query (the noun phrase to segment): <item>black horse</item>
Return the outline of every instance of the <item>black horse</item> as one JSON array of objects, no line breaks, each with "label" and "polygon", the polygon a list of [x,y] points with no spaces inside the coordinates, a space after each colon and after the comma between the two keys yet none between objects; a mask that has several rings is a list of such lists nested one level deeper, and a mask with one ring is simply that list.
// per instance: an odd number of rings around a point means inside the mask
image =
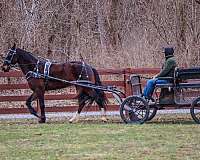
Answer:
[{"label": "black horse", "polygon": [[[101,85],[100,78],[98,72],[94,68],[87,64],[83,62],[76,61],[63,63],[51,63],[45,60],[40,60],[31,54],[31,53],[16,47],[15,43],[14,45],[8,52],[4,61],[2,68],[3,72],[8,72],[13,65],[18,64],[23,73],[26,77],[28,84],[30,88],[33,92],[31,96],[27,99],[26,104],[31,114],[32,114],[39,118],[39,123],[45,123],[46,119],[45,114],[45,108],[44,97],[45,91],[50,90],[54,90],[64,88],[72,85],[61,81],[50,79],[47,77],[49,76],[69,81],[80,80],[86,80],[97,85]],[[101,110],[103,115],[102,120],[106,121],[105,113],[106,109],[106,105],[107,99],[104,92],[100,90],[88,88],[80,86],[75,86],[77,91],[77,95],[79,106],[77,113],[69,121],[71,122],[78,121],[78,118],[83,108],[87,103],[91,104],[95,101],[99,106]],[[31,102],[37,99],[39,100],[41,114],[40,117],[31,104]],[[42,78],[39,74],[45,75]]]}]

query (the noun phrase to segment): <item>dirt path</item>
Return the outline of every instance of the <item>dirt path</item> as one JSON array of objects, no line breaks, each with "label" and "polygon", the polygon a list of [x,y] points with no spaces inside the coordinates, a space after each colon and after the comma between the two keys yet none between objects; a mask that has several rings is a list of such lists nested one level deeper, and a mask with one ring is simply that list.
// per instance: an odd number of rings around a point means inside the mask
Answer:
[{"label": "dirt path", "polygon": [[[36,118],[32,115],[28,114],[0,114],[0,120],[7,119],[34,119]],[[47,118],[57,118],[61,117],[65,118],[64,117],[68,118],[72,116],[75,113],[65,112],[52,112],[50,113],[46,113]],[[156,113],[159,114],[183,114],[190,113],[189,109],[178,109],[176,110],[160,110]],[[99,116],[100,114],[100,112],[83,112],[82,114],[81,112],[81,117],[94,116]],[[107,112],[107,115],[112,116],[119,116],[119,111],[115,111],[111,112]]]}]

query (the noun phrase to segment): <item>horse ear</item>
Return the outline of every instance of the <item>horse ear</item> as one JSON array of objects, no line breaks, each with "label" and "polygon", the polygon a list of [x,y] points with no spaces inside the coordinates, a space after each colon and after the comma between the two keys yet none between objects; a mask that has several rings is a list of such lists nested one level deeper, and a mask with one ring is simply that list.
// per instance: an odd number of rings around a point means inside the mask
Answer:
[{"label": "horse ear", "polygon": [[12,48],[13,49],[17,48],[16,47],[16,45],[15,42]]}]

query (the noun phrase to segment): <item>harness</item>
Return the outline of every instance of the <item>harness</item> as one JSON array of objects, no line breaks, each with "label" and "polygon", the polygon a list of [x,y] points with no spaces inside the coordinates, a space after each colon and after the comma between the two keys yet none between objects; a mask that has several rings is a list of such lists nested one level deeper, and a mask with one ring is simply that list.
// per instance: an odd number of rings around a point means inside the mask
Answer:
[{"label": "harness", "polygon": [[39,78],[44,78],[45,80],[45,87],[46,89],[48,85],[48,81],[49,77],[48,79],[49,76],[51,64],[52,64],[49,60],[45,62],[44,66],[44,70],[43,73],[44,77],[42,77],[40,73],[39,72],[39,65],[40,61],[38,60],[36,65],[33,71],[28,71],[26,75],[25,76],[27,80],[31,78],[37,78],[37,79]]},{"label": "harness", "polygon": [[[36,64],[34,69],[32,71],[28,71],[26,75],[25,76],[28,81],[30,78],[43,79],[44,79],[45,90],[46,89],[48,88],[48,83],[49,79],[51,79],[49,75],[50,71],[50,68],[52,63],[48,60],[45,62],[44,67],[43,73],[40,73],[39,70],[39,66],[41,61],[39,59]],[[82,68],[77,80],[78,81],[82,79],[84,74],[85,73],[87,80],[89,76],[88,75],[85,62],[82,62]]]},{"label": "harness", "polygon": [[88,79],[88,75],[85,63],[86,62],[82,61],[82,68],[80,73],[79,76],[78,80],[79,80],[83,77],[82,76],[85,69],[86,78]]},{"label": "harness", "polygon": [[48,60],[45,64],[44,68],[44,72],[45,82],[44,81],[45,85],[45,89],[49,88],[48,87],[48,82],[49,78],[48,75],[49,77],[50,68],[52,63]]},{"label": "harness", "polygon": [[48,79],[49,74],[51,65],[52,63],[48,60],[45,64],[44,69],[44,73],[45,79]]},{"label": "harness", "polygon": [[[8,63],[8,66],[11,66],[11,63],[13,58],[16,53],[16,48],[15,50],[11,49],[8,50],[11,51],[12,51],[12,55],[10,59],[8,60],[6,59],[3,61]],[[9,51],[7,54],[8,56]]]}]

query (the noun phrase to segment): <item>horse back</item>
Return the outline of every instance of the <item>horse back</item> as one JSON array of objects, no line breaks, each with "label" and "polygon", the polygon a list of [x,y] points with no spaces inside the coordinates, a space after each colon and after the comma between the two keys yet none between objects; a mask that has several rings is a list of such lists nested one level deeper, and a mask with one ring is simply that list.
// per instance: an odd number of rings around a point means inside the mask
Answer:
[{"label": "horse back", "polygon": [[72,68],[70,64],[68,63],[61,63],[63,64],[59,63],[55,63],[51,65],[50,70],[50,74],[49,74],[50,76],[62,79],[69,80],[74,80],[76,78],[72,71]]}]

